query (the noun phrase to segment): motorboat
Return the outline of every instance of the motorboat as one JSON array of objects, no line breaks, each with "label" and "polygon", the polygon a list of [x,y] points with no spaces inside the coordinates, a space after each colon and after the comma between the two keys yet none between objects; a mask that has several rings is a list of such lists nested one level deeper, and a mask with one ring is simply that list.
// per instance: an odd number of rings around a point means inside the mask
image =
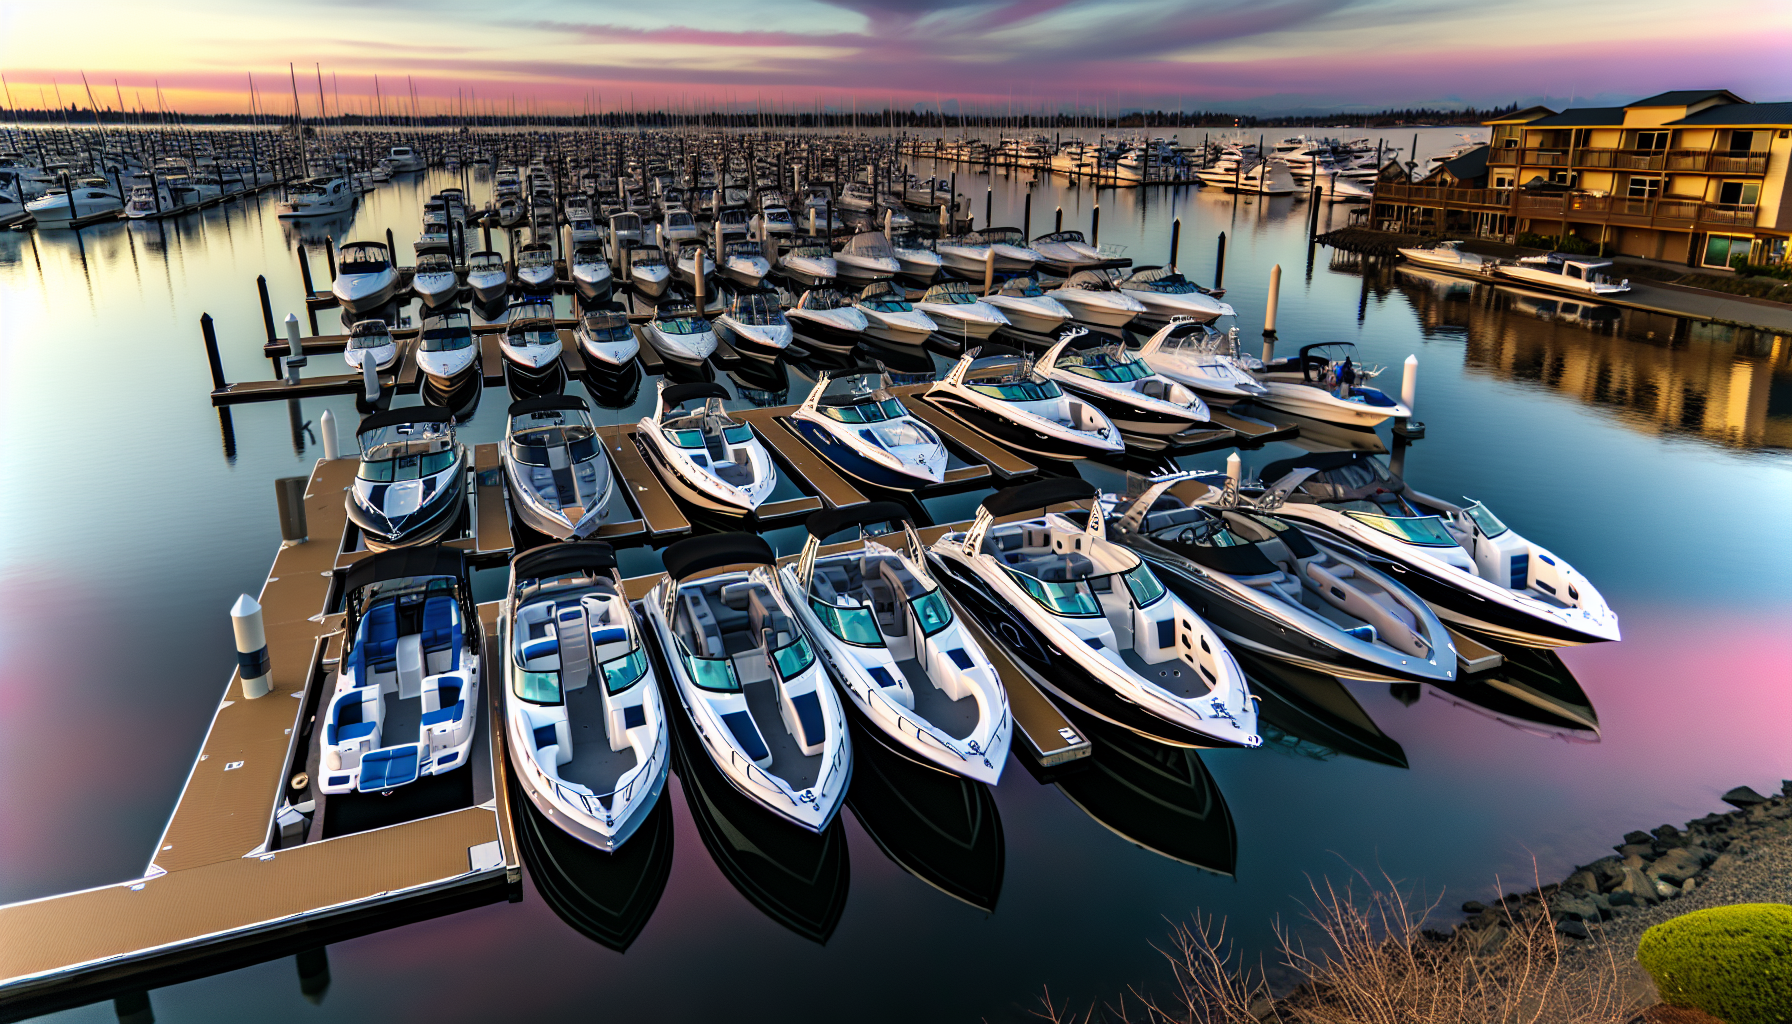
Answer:
[{"label": "motorboat", "polygon": [[609,216],[609,241],[611,248],[610,256],[619,266],[625,264],[625,255],[630,249],[640,247],[645,240],[640,216],[632,212],[618,212]]},{"label": "motorboat", "polygon": [[723,208],[714,216],[714,229],[720,232],[723,245],[736,241],[753,241],[757,245],[757,240],[750,238],[751,231],[750,218],[746,210],[737,208]]},{"label": "motorboat", "polygon": [[1146,313],[1146,306],[1139,298],[1118,288],[1107,272],[1102,270],[1080,270],[1072,274],[1063,285],[1044,294],[1068,309],[1075,319],[1096,326],[1122,328]]},{"label": "motorboat", "polygon": [[1141,267],[1116,282],[1116,287],[1131,295],[1144,305],[1146,317],[1165,319],[1175,316],[1184,316],[1209,323],[1221,316],[1234,316],[1234,308],[1215,297],[1206,289],[1188,280],[1173,267]]},{"label": "motorboat", "polygon": [[1372,681],[1450,681],[1457,674],[1457,651],[1446,628],[1426,603],[1388,574],[1322,540],[1315,541],[1289,520],[1238,501],[1236,486],[1218,492],[1194,473],[1180,472],[1153,478],[1140,493],[1110,502],[1109,535],[1144,558],[1168,587],[1205,617],[1234,646],[1335,676]]},{"label": "motorboat", "polygon": [[366,364],[371,362],[374,369],[380,371],[389,369],[397,363],[399,356],[398,346],[384,320],[375,318],[357,321],[351,326],[343,355],[351,371],[362,372]]},{"label": "motorboat", "polygon": [[595,246],[601,249],[605,236],[605,231],[592,214],[589,201],[578,202],[585,197],[581,196],[566,200],[567,231],[570,244],[574,246]]},{"label": "motorboat", "polygon": [[503,687],[506,747],[521,790],[541,814],[565,832],[602,851],[616,851],[650,815],[664,788],[671,759],[668,719],[651,659],[617,571],[614,551],[604,542],[580,541],[536,548],[514,557],[499,629],[507,678]]},{"label": "motorboat", "polygon": [[380,242],[355,242],[343,245],[338,252],[336,277],[330,290],[338,302],[351,314],[365,314],[377,311],[393,298],[399,282],[399,276],[386,245]]},{"label": "motorboat", "polygon": [[656,351],[665,357],[685,364],[701,364],[717,349],[717,339],[712,323],[703,317],[689,302],[668,302],[654,306],[653,316],[642,328]]},{"label": "motorboat", "polygon": [[1367,202],[1373,199],[1374,193],[1372,188],[1334,171],[1323,171],[1315,175],[1313,182],[1319,193],[1320,197],[1340,202]]},{"label": "motorboat", "polygon": [[787,421],[789,427],[842,472],[871,486],[906,491],[941,483],[947,466],[947,453],[936,431],[910,413],[901,399],[889,394],[885,372],[874,367],[859,367],[836,373],[821,373],[809,394]]},{"label": "motorboat", "polygon": [[792,326],[781,309],[775,293],[759,292],[740,292],[735,294],[725,311],[714,319],[715,326],[736,347],[745,351],[755,349],[770,353],[781,352],[790,345],[793,335]]},{"label": "motorboat", "polygon": [[1281,160],[1263,160],[1235,155],[1195,174],[1206,185],[1217,187],[1229,193],[1271,195],[1292,195],[1300,190],[1287,163]]},{"label": "motorboat", "polygon": [[478,688],[481,639],[464,552],[440,546],[372,554],[337,572],[345,593],[344,647],[337,661],[331,692],[318,709],[318,788],[327,795],[388,793],[423,777],[444,775],[466,765],[476,736],[483,696]]},{"label": "motorboat", "polygon": [[1036,237],[1028,243],[1028,247],[1039,255],[1039,263],[1066,274],[1107,262],[1097,247],[1088,243],[1082,232],[1075,230],[1063,230]]},{"label": "motorboat", "polygon": [[925,393],[928,401],[1007,447],[1047,458],[1067,460],[1120,453],[1126,446],[1121,432],[1097,406],[1083,398],[1066,396],[1055,382],[1040,375],[1029,358],[1008,356],[977,358],[980,348],[974,348],[963,355],[949,372]]},{"label": "motorboat", "polygon": [[413,243],[414,253],[419,256],[431,253],[452,254],[453,244],[447,213],[444,205],[439,208],[425,213],[420,235]]},{"label": "motorboat", "polygon": [[798,332],[805,342],[827,351],[844,352],[852,350],[867,332],[868,322],[866,315],[853,305],[853,300],[839,291],[831,288],[807,289],[785,314],[794,332]]},{"label": "motorboat", "polygon": [[906,297],[904,291],[888,281],[871,283],[861,291],[855,301],[854,306],[866,319],[865,333],[874,338],[905,345],[922,345],[938,327],[926,314],[916,310]]},{"label": "motorboat", "polygon": [[822,287],[831,284],[838,273],[838,264],[825,239],[811,236],[799,236],[791,239],[785,247],[777,262],[777,269],[785,277],[805,287]]},{"label": "motorboat", "polygon": [[471,328],[471,317],[467,311],[458,307],[431,309],[423,318],[416,358],[419,370],[446,393],[465,381],[475,365],[478,354]]},{"label": "motorboat", "polygon": [[1625,293],[1630,290],[1629,279],[1614,280],[1606,273],[1614,267],[1610,260],[1552,252],[1542,255],[1522,257],[1517,262],[1500,262],[1492,269],[1500,276],[1573,293],[1600,296]]},{"label": "motorboat", "polygon": [[1354,342],[1329,342],[1304,345],[1295,356],[1265,364],[1255,373],[1267,392],[1255,398],[1259,404],[1310,418],[1357,427],[1374,427],[1389,418],[1410,416],[1410,408],[1378,389],[1365,385],[1382,371],[1356,361]]},{"label": "motorboat", "polygon": [[549,539],[587,539],[608,520],[615,477],[585,400],[576,396],[546,395],[517,401],[509,407],[501,460],[513,515],[531,529]]},{"label": "motorboat", "polygon": [[364,418],[355,431],[361,455],[355,479],[345,498],[347,515],[359,531],[365,548],[376,551],[438,543],[460,519],[466,507],[469,460],[466,448],[456,438],[451,411],[418,405],[375,412]]},{"label": "motorboat", "polygon": [[703,236],[691,213],[683,209],[672,209],[664,212],[660,226],[660,235],[663,246],[676,250],[684,243],[701,241]]},{"label": "motorboat", "polygon": [[[737,515],[751,514],[771,494],[779,473],[753,427],[730,417],[721,404],[730,395],[720,384],[703,382],[667,386],[662,378],[654,412],[640,421],[636,432],[669,488],[685,500],[707,509]],[[682,408],[686,403],[701,401],[702,405],[687,413]]]},{"label": "motorboat", "polygon": [[[276,205],[277,218],[289,219],[330,216],[345,212],[353,207],[357,195],[347,180],[340,177],[318,177],[286,185]],[[136,204],[138,189],[133,187],[131,217],[152,216],[160,212],[155,203],[155,187],[145,180],[141,185],[148,208],[141,208]],[[163,204],[164,210],[170,206],[171,201]]]},{"label": "motorboat", "polygon": [[1445,622],[1523,645],[1553,647],[1620,639],[1619,618],[1589,581],[1557,555],[1519,535],[1480,502],[1457,505],[1416,491],[1368,452],[1305,453],[1263,467],[1261,487],[1246,490],[1263,509],[1388,574],[1424,599]]},{"label": "motorboat", "polygon": [[637,293],[650,298],[664,296],[671,282],[671,270],[667,263],[662,249],[656,246],[642,246],[631,250],[627,253],[628,265],[628,280]]},{"label": "motorboat", "polygon": [[1007,488],[984,499],[970,528],[945,533],[928,551],[937,577],[984,632],[1001,637],[1014,662],[1035,685],[1085,713],[1157,741],[1183,747],[1258,747],[1255,705],[1243,672],[1215,630],[1161,583],[1138,554],[1108,538],[1100,504],[1093,504],[1085,524],[1053,511],[998,525],[996,519],[1092,498],[1096,488],[1079,477],[1058,477]]},{"label": "motorboat", "polygon": [[1028,274],[1010,278],[982,300],[1000,312],[1014,328],[1041,334],[1047,334],[1060,328],[1072,315],[1067,307],[1041,289],[1036,279]]},{"label": "motorboat", "polygon": [[59,185],[25,204],[25,209],[40,228],[66,227],[74,224],[118,217],[124,208],[124,201],[110,189],[110,184],[103,179],[87,179],[65,188]]},{"label": "motorboat", "polygon": [[996,272],[1000,274],[1031,274],[1043,257],[1041,253],[1029,247],[1024,234],[1019,228],[998,226],[984,229],[980,234],[987,246],[996,254]]},{"label": "motorboat", "polygon": [[426,166],[426,159],[411,147],[399,145],[391,147],[385,159],[394,173],[407,173],[424,170]]},{"label": "motorboat", "polygon": [[467,282],[480,302],[491,303],[503,301],[506,297],[509,285],[509,273],[504,258],[500,253],[488,250],[470,253]]},{"label": "motorboat", "polygon": [[941,258],[917,232],[911,232],[891,236],[892,249],[897,258],[901,275],[923,283],[931,282],[941,273],[944,264]]},{"label": "motorboat", "polygon": [[1035,365],[1036,373],[1100,408],[1121,431],[1152,436],[1170,436],[1211,422],[1209,408],[1191,388],[1154,372],[1149,365],[1127,351],[1123,341],[1116,337],[1097,336],[1084,343],[1088,330],[1079,326],[1066,330]]},{"label": "motorboat", "polygon": [[521,316],[511,315],[499,340],[500,351],[509,370],[531,384],[554,378],[559,372],[563,345],[555,320],[542,316]]},{"label": "motorboat", "polygon": [[1235,327],[1223,335],[1204,322],[1192,318],[1174,317],[1171,322],[1156,331],[1138,351],[1137,358],[1158,374],[1194,388],[1210,405],[1224,407],[1246,400],[1257,400],[1268,393],[1268,388],[1257,379],[1238,355]]},{"label": "motorboat", "polygon": [[777,580],[773,548],[756,534],[728,533],[688,538],[665,550],[666,576],[642,601],[643,614],[669,668],[671,688],[692,724],[708,760],[738,790],[771,814],[811,832],[821,832],[834,820],[851,780],[851,750],[843,708]]},{"label": "motorboat", "polygon": [[755,240],[732,240],[724,243],[721,267],[722,274],[743,288],[756,289],[762,286],[772,267],[765,258],[762,244]]},{"label": "motorboat", "polygon": [[29,215],[25,207],[24,192],[20,177],[7,168],[0,167],[0,228],[25,220]]},{"label": "motorboat", "polygon": [[[944,268],[967,277],[981,277],[986,272],[991,246],[980,232],[970,232],[962,235],[943,237],[935,242],[934,251],[939,257]],[[1031,269],[1030,263],[1025,269]]]},{"label": "motorboat", "polygon": [[902,268],[895,251],[886,237],[879,231],[866,231],[853,235],[835,255],[839,276],[860,281],[886,280],[901,272]]},{"label": "motorboat", "polygon": [[[700,241],[688,241],[679,244],[676,250],[674,265],[676,274],[680,280],[694,288],[700,275],[704,282],[714,282],[716,265]],[[701,257],[701,268],[698,262]]]},{"label": "motorboat", "polygon": [[[829,509],[812,514],[807,521],[808,537],[796,563],[776,572],[786,601],[836,685],[885,743],[916,761],[993,786],[1000,780],[1014,729],[1007,696],[992,662],[953,611],[951,603],[930,572],[927,551],[900,503],[873,502],[846,509]],[[825,539],[850,528],[856,542],[847,550],[820,554]],[[900,524],[900,534],[858,538],[860,528],[885,521]]]},{"label": "motorboat", "polygon": [[435,308],[452,302],[459,293],[461,285],[451,257],[444,253],[435,252],[419,257],[411,281],[411,289],[427,308]]},{"label": "motorboat", "polygon": [[1401,248],[1397,250],[1403,258],[1417,265],[1461,273],[1480,274],[1491,270],[1493,265],[1478,255],[1461,250],[1461,241],[1442,241],[1426,246],[1411,248]]},{"label": "motorboat", "polygon": [[763,199],[760,213],[750,220],[751,231],[763,238],[794,235],[796,231],[796,226],[788,209],[782,205],[782,200],[772,195],[768,195]]},{"label": "motorboat", "polygon": [[599,310],[584,313],[579,319],[574,331],[575,339],[588,368],[620,369],[635,359],[639,351],[639,341],[625,315],[614,310]]},{"label": "motorboat", "polygon": [[1000,310],[977,295],[968,283],[960,281],[947,281],[931,286],[915,308],[933,320],[941,333],[964,340],[985,340],[996,331],[1009,326],[1009,321]]},{"label": "motorboat", "polygon": [[582,244],[575,248],[569,266],[569,275],[577,293],[583,301],[591,303],[605,302],[612,292],[612,273],[608,262],[604,257],[600,246],[593,244]]},{"label": "motorboat", "polygon": [[523,245],[518,252],[516,260],[516,282],[523,291],[539,294],[551,292],[557,283],[557,272],[553,247],[550,243],[538,241]]}]

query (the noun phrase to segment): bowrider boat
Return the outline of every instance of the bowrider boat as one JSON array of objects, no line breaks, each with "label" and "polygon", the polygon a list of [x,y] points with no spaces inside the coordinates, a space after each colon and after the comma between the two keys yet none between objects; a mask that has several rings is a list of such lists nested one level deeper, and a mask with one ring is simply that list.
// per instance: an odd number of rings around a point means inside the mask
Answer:
[{"label": "bowrider boat", "polygon": [[671,279],[671,271],[666,262],[663,250],[656,246],[642,246],[628,252],[628,280],[636,292],[650,298],[656,298],[665,295]]},{"label": "bowrider boat", "polygon": [[459,292],[461,285],[451,257],[443,253],[430,253],[419,258],[413,274],[411,285],[413,291],[428,309],[452,302]]},{"label": "bowrider boat", "polygon": [[[676,250],[674,264],[677,275],[683,282],[694,287],[700,273],[705,282],[714,282],[716,265],[700,241],[688,241],[679,244]],[[701,271],[698,266],[698,256],[701,255]]]},{"label": "bowrider boat", "polygon": [[[772,548],[755,534],[731,533],[688,538],[670,547],[663,557],[668,576],[641,602],[646,621],[669,666],[671,687],[693,724],[705,754],[732,786],[771,813],[812,832],[821,832],[835,818],[851,779],[851,751],[842,707],[779,585]],[[746,563],[754,568],[715,571]]]},{"label": "bowrider boat", "polygon": [[830,285],[838,273],[838,264],[831,249],[823,238],[801,236],[792,239],[786,246],[777,263],[778,270],[784,276],[805,287],[818,287]]},{"label": "bowrider boat", "polygon": [[1172,267],[1146,267],[1135,269],[1133,273],[1117,282],[1116,287],[1137,299],[1145,308],[1144,316],[1165,319],[1177,316],[1185,316],[1201,322],[1210,322],[1221,316],[1234,315],[1233,307],[1212,296],[1208,290],[1189,281]]},{"label": "bowrider boat", "polygon": [[964,340],[985,340],[996,331],[1011,324],[999,309],[978,297],[967,282],[949,281],[931,286],[915,308],[934,322],[941,333]]},{"label": "bowrider boat", "polygon": [[756,240],[735,240],[724,243],[721,273],[744,288],[755,289],[761,287],[772,266],[765,258],[763,246]]},{"label": "bowrider boat", "polygon": [[398,346],[383,319],[365,319],[352,324],[344,352],[344,360],[353,371],[362,371],[365,363],[371,361],[375,370],[385,370],[390,368],[398,361]]},{"label": "bowrider boat", "polygon": [[1600,296],[1624,293],[1630,290],[1629,279],[1613,280],[1606,272],[1614,266],[1610,260],[1553,252],[1543,255],[1522,257],[1515,263],[1499,263],[1493,269],[1499,276],[1574,293]]},{"label": "bowrider boat", "polygon": [[793,430],[844,473],[873,486],[907,491],[942,482],[947,463],[947,452],[933,429],[913,416],[902,402],[887,391],[884,372],[872,367],[861,367],[835,374],[821,373],[809,395],[788,419]]},{"label": "bowrider boat", "polygon": [[1268,390],[1237,357],[1236,328],[1223,335],[1199,320],[1176,317],[1167,325],[1157,330],[1138,352],[1136,357],[1157,373],[1194,388],[1211,406],[1227,407],[1243,400],[1261,398]]},{"label": "bowrider boat", "polygon": [[374,551],[437,543],[458,520],[466,505],[467,449],[456,440],[453,415],[447,409],[413,406],[372,413],[361,421],[356,433],[361,456],[356,478],[346,498],[347,516],[358,527],[366,547]]},{"label": "bowrider boat", "polygon": [[545,316],[511,317],[500,337],[500,349],[508,368],[527,382],[538,382],[550,379],[558,373],[563,346],[555,321]]},{"label": "bowrider boat", "polygon": [[941,258],[918,233],[911,231],[904,234],[899,234],[891,237],[892,249],[897,259],[902,275],[924,283],[933,281],[944,267]]},{"label": "bowrider boat", "polygon": [[1107,272],[1100,270],[1081,270],[1072,274],[1061,287],[1045,293],[1048,297],[1062,304],[1075,319],[1097,326],[1119,328],[1124,327],[1146,312],[1146,305],[1136,297],[1117,288]]},{"label": "bowrider boat", "polygon": [[794,331],[800,333],[805,342],[816,348],[832,352],[847,352],[854,348],[867,331],[868,321],[866,315],[854,306],[852,300],[834,288],[806,290],[795,305],[785,313]]},{"label": "bowrider boat", "polygon": [[1001,284],[998,290],[984,297],[983,301],[1002,313],[1013,326],[1021,330],[1044,334],[1057,330],[1073,315],[1067,307],[1045,293],[1038,284],[1036,278],[1024,275],[1011,278]]},{"label": "bowrider boat", "polygon": [[1379,375],[1380,369],[1368,369],[1354,361],[1355,343],[1332,342],[1304,345],[1296,356],[1267,363],[1255,374],[1268,391],[1255,399],[1259,404],[1314,419],[1370,429],[1389,418],[1410,416],[1410,409],[1378,389],[1356,384]]},{"label": "bowrider boat", "polygon": [[492,303],[503,301],[506,297],[509,284],[509,276],[503,255],[493,251],[473,252],[469,257],[469,272],[467,281],[479,302]]},{"label": "bowrider boat", "polygon": [[715,325],[733,345],[745,351],[759,350],[770,355],[781,352],[790,345],[793,334],[792,326],[779,306],[775,293],[757,292],[740,292],[735,295],[724,312],[715,319]]},{"label": "bowrider boat", "polygon": [[1081,231],[1067,229],[1040,236],[1030,240],[1029,248],[1038,253],[1040,262],[1053,269],[1067,274],[1107,261],[1098,248],[1088,243]]},{"label": "bowrider boat", "polygon": [[1016,663],[1036,685],[1089,714],[1157,741],[1185,747],[1257,747],[1256,709],[1242,671],[1216,632],[1161,583],[1140,556],[1108,538],[1099,504],[1083,526],[1057,512],[996,526],[999,517],[1093,497],[1096,489],[1081,478],[1053,478],[1006,489],[984,499],[969,530],[945,533],[928,551],[936,574],[970,617],[1003,641]]},{"label": "bowrider boat", "polygon": [[399,281],[398,273],[392,262],[386,244],[378,242],[356,242],[343,245],[338,252],[337,275],[330,290],[345,310],[352,314],[364,314],[377,311],[393,298]]},{"label": "bowrider boat", "polygon": [[1072,327],[1034,366],[1038,374],[1098,406],[1122,431],[1163,437],[1208,424],[1212,417],[1206,405],[1193,390],[1152,370],[1146,363],[1128,352],[1121,338],[1096,336],[1087,343],[1079,341],[1089,333],[1083,327]]},{"label": "bowrider boat", "polygon": [[1119,453],[1125,449],[1124,438],[1108,417],[1089,401],[1065,396],[1055,382],[1042,376],[1026,357],[1002,356],[977,359],[978,348],[964,354],[946,376],[927,391],[925,399],[988,436],[1013,449],[1052,459],[1075,459]]},{"label": "bowrider boat", "polygon": [[341,572],[346,596],[345,638],[332,691],[319,712],[319,788],[328,795],[388,792],[424,776],[440,775],[464,767],[473,744],[482,696],[479,692],[480,634],[464,554],[452,548],[433,547],[368,555]]},{"label": "bowrider boat", "polygon": [[[814,645],[833,680],[887,744],[917,761],[991,785],[999,781],[1013,734],[1006,693],[990,660],[954,614],[951,604],[929,572],[927,553],[903,506],[892,502],[874,502],[856,507],[819,511],[807,519],[808,538],[796,564],[777,571],[786,601]],[[849,551],[820,555],[822,540],[838,532],[885,521],[901,524],[899,548],[868,536]]]},{"label": "bowrider boat", "polygon": [[456,307],[430,311],[424,318],[417,353],[417,367],[444,392],[452,390],[465,380],[475,364],[478,351],[471,331],[471,317],[466,310]]},{"label": "bowrider boat", "polygon": [[530,528],[548,538],[563,540],[588,538],[607,520],[614,486],[612,469],[584,400],[574,396],[548,395],[514,402],[509,408],[501,459],[513,514]]},{"label": "bowrider boat", "polygon": [[1403,258],[1418,265],[1462,273],[1479,274],[1492,269],[1492,265],[1477,255],[1460,250],[1460,241],[1442,241],[1431,245],[1414,248],[1401,248],[1397,250]]},{"label": "bowrider boat", "polygon": [[504,688],[506,746],[523,792],[542,814],[565,832],[603,851],[616,851],[648,817],[663,790],[671,758],[667,718],[658,683],[608,543],[583,541],[535,548],[514,558],[499,632],[507,684]]},{"label": "bowrider boat", "polygon": [[603,256],[601,246],[594,244],[584,244],[577,247],[570,262],[569,273],[577,293],[584,302],[599,303],[608,300],[612,289],[612,273],[608,262]]},{"label": "bowrider boat", "polygon": [[635,358],[639,351],[639,341],[624,314],[609,309],[585,313],[580,319],[575,329],[575,339],[588,367],[597,368],[619,369]]},{"label": "bowrider boat", "polygon": [[865,333],[874,338],[905,345],[921,345],[936,329],[936,325],[927,315],[916,310],[909,302],[904,291],[888,281],[870,283],[859,294],[853,306],[866,318]]},{"label": "bowrider boat", "polygon": [[980,233],[985,242],[996,255],[996,271],[1001,274],[1034,274],[1036,264],[1043,258],[1041,253],[1029,247],[1024,234],[1018,227],[989,227]]},{"label": "bowrider boat", "polygon": [[[750,514],[768,497],[778,481],[776,467],[751,426],[730,418],[721,404],[730,394],[717,383],[695,383],[666,386],[662,378],[654,413],[639,422],[637,433],[670,488],[681,497],[703,508],[738,515]],[[692,412],[680,411],[683,404],[696,401],[704,403]]]},{"label": "bowrider boat", "polygon": [[659,353],[670,359],[689,364],[701,364],[717,349],[717,338],[711,323],[700,315],[693,305],[683,302],[666,302],[654,307],[653,316],[643,327],[648,339]]},{"label": "bowrider boat", "polygon": [[885,280],[902,271],[902,266],[889,240],[879,231],[866,231],[853,235],[835,255],[839,276],[861,281]]},{"label": "bowrider boat", "polygon": [[516,278],[519,288],[527,292],[538,294],[550,293],[556,285],[557,271],[555,264],[553,245],[546,242],[532,242],[521,247],[516,258]]}]

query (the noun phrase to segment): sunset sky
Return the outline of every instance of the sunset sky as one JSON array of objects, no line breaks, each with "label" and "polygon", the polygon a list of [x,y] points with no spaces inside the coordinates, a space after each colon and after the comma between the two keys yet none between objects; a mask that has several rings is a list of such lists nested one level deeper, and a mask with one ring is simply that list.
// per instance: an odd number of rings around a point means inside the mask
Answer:
[{"label": "sunset sky", "polygon": [[250,73],[268,112],[291,113],[288,61],[297,66],[303,112],[316,115],[318,64],[331,110],[357,112],[372,101],[375,73],[388,103],[407,92],[406,75],[432,110],[476,97],[482,109],[512,101],[559,113],[679,104],[694,108],[784,106],[877,109],[942,104],[995,111],[1174,108],[1267,112],[1546,101],[1617,102],[1670,88],[1726,87],[1753,101],[1792,99],[1784,58],[1792,49],[1792,4],[1782,0],[1634,0],[1618,6],[1527,0],[991,0],[774,0],[728,5],[673,0],[628,4],[540,0],[527,4],[431,0],[291,0],[275,5],[207,0],[91,0],[77,5],[0,0],[0,66],[15,105],[30,107],[88,102],[79,77],[83,69],[101,106],[154,107],[157,80],[169,107],[196,112],[247,111]]}]

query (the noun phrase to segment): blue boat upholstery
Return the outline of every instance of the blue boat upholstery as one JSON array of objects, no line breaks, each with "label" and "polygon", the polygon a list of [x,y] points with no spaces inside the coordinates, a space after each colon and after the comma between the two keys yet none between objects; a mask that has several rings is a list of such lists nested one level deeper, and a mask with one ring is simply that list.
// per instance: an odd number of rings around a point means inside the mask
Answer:
[{"label": "blue boat upholstery", "polygon": [[[360,669],[366,673],[388,673],[396,671],[396,653],[398,638],[396,607],[392,600],[383,600],[370,607],[362,617],[358,631],[355,658]],[[358,680],[365,685],[371,680],[363,677]]]},{"label": "blue boat upholstery", "polygon": [[372,792],[389,789],[409,783],[418,777],[420,748],[414,744],[372,751],[363,757],[358,789],[362,792]]},{"label": "blue boat upholstery", "polygon": [[741,710],[723,714],[721,718],[745,754],[761,768],[769,767],[772,760],[770,752],[756,724],[748,711]]},{"label": "blue boat upholstery", "polygon": [[334,746],[365,738],[371,739],[369,745],[378,745],[379,697],[376,690],[365,688],[351,691],[338,699],[332,707],[326,726],[325,743]]},{"label": "blue boat upholstery", "polygon": [[817,693],[811,691],[794,695],[790,699],[795,712],[795,716],[800,726],[800,734],[797,738],[806,754],[814,754],[819,753],[825,741],[826,731]]},{"label": "blue boat upholstery", "polygon": [[437,673],[458,670],[460,650],[463,642],[462,628],[457,602],[448,595],[436,595],[426,601],[423,614],[422,647],[426,657],[426,672]]},{"label": "blue boat upholstery", "polygon": [[588,681],[592,670],[591,647],[585,639],[589,634],[584,608],[580,602],[568,602],[557,607],[555,611],[555,632],[560,641],[559,649],[561,685],[563,692],[584,688]]}]

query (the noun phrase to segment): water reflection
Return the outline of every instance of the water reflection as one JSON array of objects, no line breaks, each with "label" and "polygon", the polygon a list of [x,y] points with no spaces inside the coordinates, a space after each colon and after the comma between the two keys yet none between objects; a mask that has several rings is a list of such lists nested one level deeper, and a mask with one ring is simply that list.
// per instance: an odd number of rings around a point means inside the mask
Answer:
[{"label": "water reflection", "polygon": [[[1435,695],[1530,734],[1582,743],[1598,743],[1600,738],[1598,717],[1590,699],[1556,651],[1492,642],[1488,644],[1502,655],[1502,664],[1489,672],[1460,676],[1452,683],[1435,685]],[[1394,694],[1407,704],[1416,699],[1416,690],[1394,688]]]},{"label": "water reflection", "polygon": [[517,822],[525,866],[538,892],[561,919],[584,936],[619,952],[626,951],[646,926],[663,894],[672,869],[674,833],[671,803],[661,799],[628,842],[612,854],[600,851],[547,821],[529,801],[518,798],[511,805],[522,810]]},{"label": "water reflection", "polygon": [[786,404],[789,399],[789,376],[784,358],[780,356],[770,360],[743,359],[728,372],[739,398],[757,407],[771,407]]},{"label": "water reflection", "polygon": [[1259,698],[1259,729],[1266,748],[1326,761],[1339,755],[1400,768],[1409,766],[1402,746],[1383,732],[1337,677],[1233,649],[1251,684],[1253,694]]}]

